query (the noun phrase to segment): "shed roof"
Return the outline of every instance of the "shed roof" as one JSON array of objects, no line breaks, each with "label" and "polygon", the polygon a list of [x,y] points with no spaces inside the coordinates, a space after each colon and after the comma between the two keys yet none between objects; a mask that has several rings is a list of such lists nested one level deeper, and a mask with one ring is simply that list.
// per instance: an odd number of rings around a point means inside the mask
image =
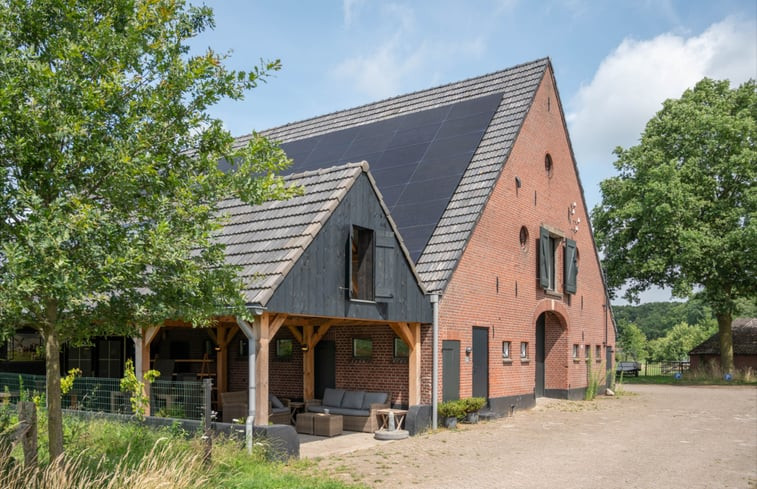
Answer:
[{"label": "shed roof", "polygon": [[[375,183],[368,172],[368,163],[350,163],[348,164],[285,176],[286,185],[303,187],[303,195],[280,201],[275,200],[252,206],[236,198],[223,201],[218,210],[228,216],[228,221],[216,237],[217,241],[226,245],[226,263],[241,267],[240,276],[243,281],[243,292],[248,304],[266,304],[277,288],[361,175],[365,174],[376,191],[382,206],[381,198]],[[412,269],[412,264],[398,234],[401,247]],[[396,227],[384,206],[384,210],[396,234]]]},{"label": "shed roof", "polygon": [[[460,258],[515,141],[549,63],[545,58],[497,72],[286,125],[263,132],[266,137],[279,141],[286,152],[294,161],[293,172],[365,159],[369,162],[379,188],[416,265],[416,269],[428,291],[443,292]],[[250,136],[237,139],[237,144],[244,144]]]},{"label": "shed roof", "polygon": [[[757,318],[737,318],[732,321],[732,338],[734,355],[757,355]],[[719,333],[716,333],[702,343],[691,350],[690,355],[705,355],[709,354],[720,355]]]}]

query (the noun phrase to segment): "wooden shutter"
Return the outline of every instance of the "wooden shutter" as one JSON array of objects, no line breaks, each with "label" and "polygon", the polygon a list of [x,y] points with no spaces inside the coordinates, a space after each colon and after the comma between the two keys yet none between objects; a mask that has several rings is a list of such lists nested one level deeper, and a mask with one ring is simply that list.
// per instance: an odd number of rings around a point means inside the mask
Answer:
[{"label": "wooden shutter", "polygon": [[577,290],[577,275],[578,271],[577,266],[576,242],[566,238],[566,243],[564,261],[564,292],[571,294],[575,294]]},{"label": "wooden shutter", "polygon": [[354,239],[354,227],[350,225],[346,245],[346,280],[345,284],[346,292],[346,297],[348,300],[352,298],[352,272],[353,252],[353,248],[352,244]]},{"label": "wooden shutter", "polygon": [[546,289],[550,289],[550,278],[549,273],[550,265],[549,260],[553,259],[551,256],[552,253],[550,235],[549,231],[543,227],[540,227],[540,234],[538,250],[539,250],[539,283],[541,288]]},{"label": "wooden shutter", "polygon": [[375,300],[378,302],[389,302],[393,301],[395,281],[395,237],[393,233],[389,232],[376,232],[375,263]]}]

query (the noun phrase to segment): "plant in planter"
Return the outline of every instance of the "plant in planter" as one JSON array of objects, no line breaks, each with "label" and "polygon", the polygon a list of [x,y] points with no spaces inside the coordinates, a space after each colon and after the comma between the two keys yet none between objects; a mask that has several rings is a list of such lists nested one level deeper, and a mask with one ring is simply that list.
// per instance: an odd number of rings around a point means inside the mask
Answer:
[{"label": "plant in planter", "polygon": [[486,403],[485,398],[481,397],[474,397],[470,398],[462,399],[459,401],[461,404],[464,412],[464,416],[465,422],[470,423],[477,423],[479,418],[478,412]]},{"label": "plant in planter", "polygon": [[440,416],[443,420],[444,426],[448,428],[455,428],[458,420],[462,420],[465,416],[464,406],[460,400],[453,400],[449,401],[446,401],[439,404],[438,411]]}]

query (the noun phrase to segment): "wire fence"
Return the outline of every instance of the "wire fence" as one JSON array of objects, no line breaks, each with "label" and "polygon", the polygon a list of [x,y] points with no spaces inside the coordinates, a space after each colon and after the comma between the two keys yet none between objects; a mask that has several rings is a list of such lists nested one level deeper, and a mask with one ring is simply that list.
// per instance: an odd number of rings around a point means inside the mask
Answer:
[{"label": "wire fence", "polygon": [[[74,380],[72,389],[62,397],[62,407],[66,409],[123,414],[132,414],[130,394],[121,391],[119,378],[101,378],[79,377]],[[198,381],[175,381],[157,380],[151,383],[150,392],[151,413],[153,416],[195,420],[199,420],[203,417],[204,405],[203,384]],[[21,400],[31,400],[36,396],[43,396],[46,390],[45,376],[25,374],[7,373],[0,372],[0,402],[14,404]]]}]

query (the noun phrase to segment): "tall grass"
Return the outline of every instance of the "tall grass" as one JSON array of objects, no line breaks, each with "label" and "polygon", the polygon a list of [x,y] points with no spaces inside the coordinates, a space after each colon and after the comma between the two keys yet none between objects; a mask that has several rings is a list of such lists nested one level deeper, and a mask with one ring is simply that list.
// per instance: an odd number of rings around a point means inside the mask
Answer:
[{"label": "tall grass", "polygon": [[[247,454],[241,441],[222,437],[214,439],[211,461],[205,464],[203,442],[199,435],[186,433],[177,426],[162,428],[151,428],[137,422],[120,422],[103,419],[84,419],[64,417],[64,430],[66,454],[61,463],[49,463],[46,456],[41,458],[37,468],[26,469],[22,468],[19,446],[12,452],[0,449],[0,489],[164,489],[267,488],[340,489],[355,487],[332,479],[314,469],[312,465],[297,461],[283,463],[270,461],[272,445],[258,439],[252,455]],[[40,430],[40,446],[47,446],[45,431]],[[40,422],[45,419],[44,415],[39,415]]]}]

